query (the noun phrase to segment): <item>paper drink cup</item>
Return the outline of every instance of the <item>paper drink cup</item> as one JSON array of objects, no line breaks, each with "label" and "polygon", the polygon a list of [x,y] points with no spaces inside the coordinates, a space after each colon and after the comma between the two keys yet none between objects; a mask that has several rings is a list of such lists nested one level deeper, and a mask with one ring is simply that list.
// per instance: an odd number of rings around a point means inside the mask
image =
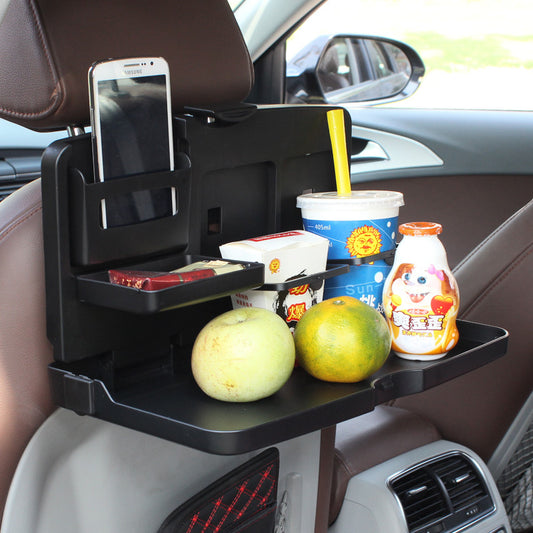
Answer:
[{"label": "paper drink cup", "polygon": [[[399,207],[404,205],[402,193],[393,191],[365,190],[352,191],[350,195],[341,196],[336,192],[313,193],[297,196],[297,207],[301,209],[304,229],[312,233],[326,237],[329,241],[328,260],[347,260],[375,255],[395,248],[398,228]],[[368,264],[350,265],[350,272],[325,280],[324,299],[345,295],[354,297],[381,311],[383,285],[391,267],[383,258]]]}]

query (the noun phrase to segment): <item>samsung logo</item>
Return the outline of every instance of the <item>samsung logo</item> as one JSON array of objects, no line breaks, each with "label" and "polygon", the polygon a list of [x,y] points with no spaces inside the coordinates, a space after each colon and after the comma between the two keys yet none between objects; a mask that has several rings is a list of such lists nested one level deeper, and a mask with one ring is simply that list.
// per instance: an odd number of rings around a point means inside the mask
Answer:
[{"label": "samsung logo", "polygon": [[124,73],[129,76],[134,76],[142,74],[142,69],[132,69],[130,70],[124,70]]}]

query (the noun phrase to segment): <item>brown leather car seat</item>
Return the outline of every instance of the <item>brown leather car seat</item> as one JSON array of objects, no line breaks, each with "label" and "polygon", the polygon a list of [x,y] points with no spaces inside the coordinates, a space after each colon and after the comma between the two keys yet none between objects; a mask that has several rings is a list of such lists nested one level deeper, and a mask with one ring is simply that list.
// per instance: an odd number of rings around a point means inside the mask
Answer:
[{"label": "brown leather car seat", "polygon": [[46,365],[52,360],[52,348],[46,336],[44,276],[40,180],[36,180],[17,191],[0,203],[0,431],[0,510],[3,510],[11,480],[23,450],[34,432],[54,408],[50,395]]},{"label": "brown leather car seat", "polygon": [[327,525],[331,525],[337,518],[342,506],[348,484],[351,478],[372,467],[411,450],[441,439],[440,435],[432,423],[417,415],[404,409],[382,405],[377,407],[371,412],[341,423],[337,425],[334,442],[333,457],[331,468],[331,482],[330,499],[328,505]]},{"label": "brown leather car seat", "polygon": [[533,282],[533,199],[497,229],[464,259],[454,270],[461,292],[461,319],[501,326],[510,332],[508,352],[504,357],[481,368],[423,393],[397,400],[394,405],[408,409],[430,419],[445,438],[469,446],[487,462],[533,389],[533,350],[530,314]]},{"label": "brown leather car seat", "polygon": [[[510,332],[509,351],[503,358],[461,377],[419,394],[398,399],[390,405],[378,406],[373,412],[339,424],[330,447],[330,469],[323,478],[331,485],[328,524],[333,523],[339,513],[350,478],[374,465],[415,447],[442,438],[465,445],[488,461],[533,389],[533,352],[529,322],[530,297],[533,285],[533,200],[512,216],[477,247],[457,266],[455,272],[461,291],[461,318],[506,328]],[[321,531],[327,531],[323,523]]]},{"label": "brown leather car seat", "polygon": [[[240,101],[246,97],[253,83],[253,68],[244,40],[226,0],[178,2],[171,0],[115,0],[111,2],[104,0],[12,0],[1,8],[0,26],[0,117],[36,130],[51,130],[90,124],[86,74],[93,61],[103,58],[151,55],[164,56],[170,64],[173,110],[188,105],[227,103]],[[15,469],[26,445],[39,426],[53,410],[48,384],[47,365],[52,359],[52,348],[46,336],[46,316],[40,179],[20,189],[0,204],[0,518]]]}]

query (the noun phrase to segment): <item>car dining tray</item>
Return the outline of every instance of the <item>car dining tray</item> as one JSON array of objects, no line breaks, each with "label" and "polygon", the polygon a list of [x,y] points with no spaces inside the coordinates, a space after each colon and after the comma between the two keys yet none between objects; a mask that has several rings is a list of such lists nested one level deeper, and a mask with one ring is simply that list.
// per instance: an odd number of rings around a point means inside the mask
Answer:
[{"label": "car dining tray", "polygon": [[150,314],[227,296],[239,291],[255,289],[270,291],[277,291],[292,288],[305,283],[319,289],[325,280],[337,275],[346,273],[349,268],[345,265],[330,265],[327,270],[299,277],[290,281],[276,284],[264,284],[264,263],[237,261],[226,259],[222,260],[205,256],[178,255],[139,264],[129,265],[123,272],[135,272],[140,274],[144,272],[165,272],[198,262],[206,262],[206,269],[213,262],[221,262],[240,266],[240,269],[211,277],[203,278],[160,289],[144,290],[139,287],[123,285],[111,282],[108,270],[87,274],[80,274],[76,278],[79,301],[114,309],[139,314]]},{"label": "car dining tray", "polygon": [[458,320],[460,339],[456,347],[442,359],[425,362],[406,361],[391,354],[382,369],[369,379],[355,384],[326,383],[315,379],[297,367],[288,382],[276,393],[268,398],[250,403],[226,403],[209,398],[197,386],[190,371],[170,372],[157,378],[146,378],[142,383],[111,390],[97,377],[91,377],[91,361],[85,360],[67,363],[57,362],[50,365],[49,370],[55,401],[60,405],[82,414],[90,415],[210,453],[221,454],[237,454],[254,450],[332,425],[370,411],[378,404],[406,395],[421,392],[486,364],[504,355],[507,348],[507,331],[497,327]]}]

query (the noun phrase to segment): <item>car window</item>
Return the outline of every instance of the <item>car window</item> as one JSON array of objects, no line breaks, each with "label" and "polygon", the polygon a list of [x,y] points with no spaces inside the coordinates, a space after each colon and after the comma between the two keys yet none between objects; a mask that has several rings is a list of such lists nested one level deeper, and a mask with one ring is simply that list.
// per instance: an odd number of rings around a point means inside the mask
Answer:
[{"label": "car window", "polygon": [[[529,0],[449,0],[444,9],[441,0],[350,0],[328,0],[287,40],[287,61],[310,41],[321,35],[352,34],[381,36],[400,40],[412,46],[421,56],[427,70],[419,89],[409,99],[388,105],[407,107],[433,108],[533,110],[533,30],[530,23],[533,18],[533,3]],[[379,49],[371,55],[375,71],[387,77],[395,68],[378,58],[385,57]],[[353,73],[353,65],[348,67]]]},{"label": "car window", "polygon": [[54,141],[60,138],[66,137],[66,131],[46,132],[40,132],[34,131],[14,123],[8,121],[4,119],[0,119],[0,149],[8,149],[15,148],[32,149],[34,148],[43,149]]},{"label": "car window", "polygon": [[244,0],[228,0],[228,3],[233,11],[234,11],[242,4]]},{"label": "car window", "polygon": [[350,65],[349,50],[345,39],[339,38],[332,41],[324,53],[322,62],[318,72],[319,81],[323,89],[326,93],[352,84],[352,70]]},{"label": "car window", "polygon": [[367,45],[371,50],[370,56],[372,63],[373,69],[376,74],[376,78],[383,78],[389,76],[393,73],[392,65],[390,65],[388,59],[387,55],[383,52],[384,45],[373,41],[369,41]]}]

